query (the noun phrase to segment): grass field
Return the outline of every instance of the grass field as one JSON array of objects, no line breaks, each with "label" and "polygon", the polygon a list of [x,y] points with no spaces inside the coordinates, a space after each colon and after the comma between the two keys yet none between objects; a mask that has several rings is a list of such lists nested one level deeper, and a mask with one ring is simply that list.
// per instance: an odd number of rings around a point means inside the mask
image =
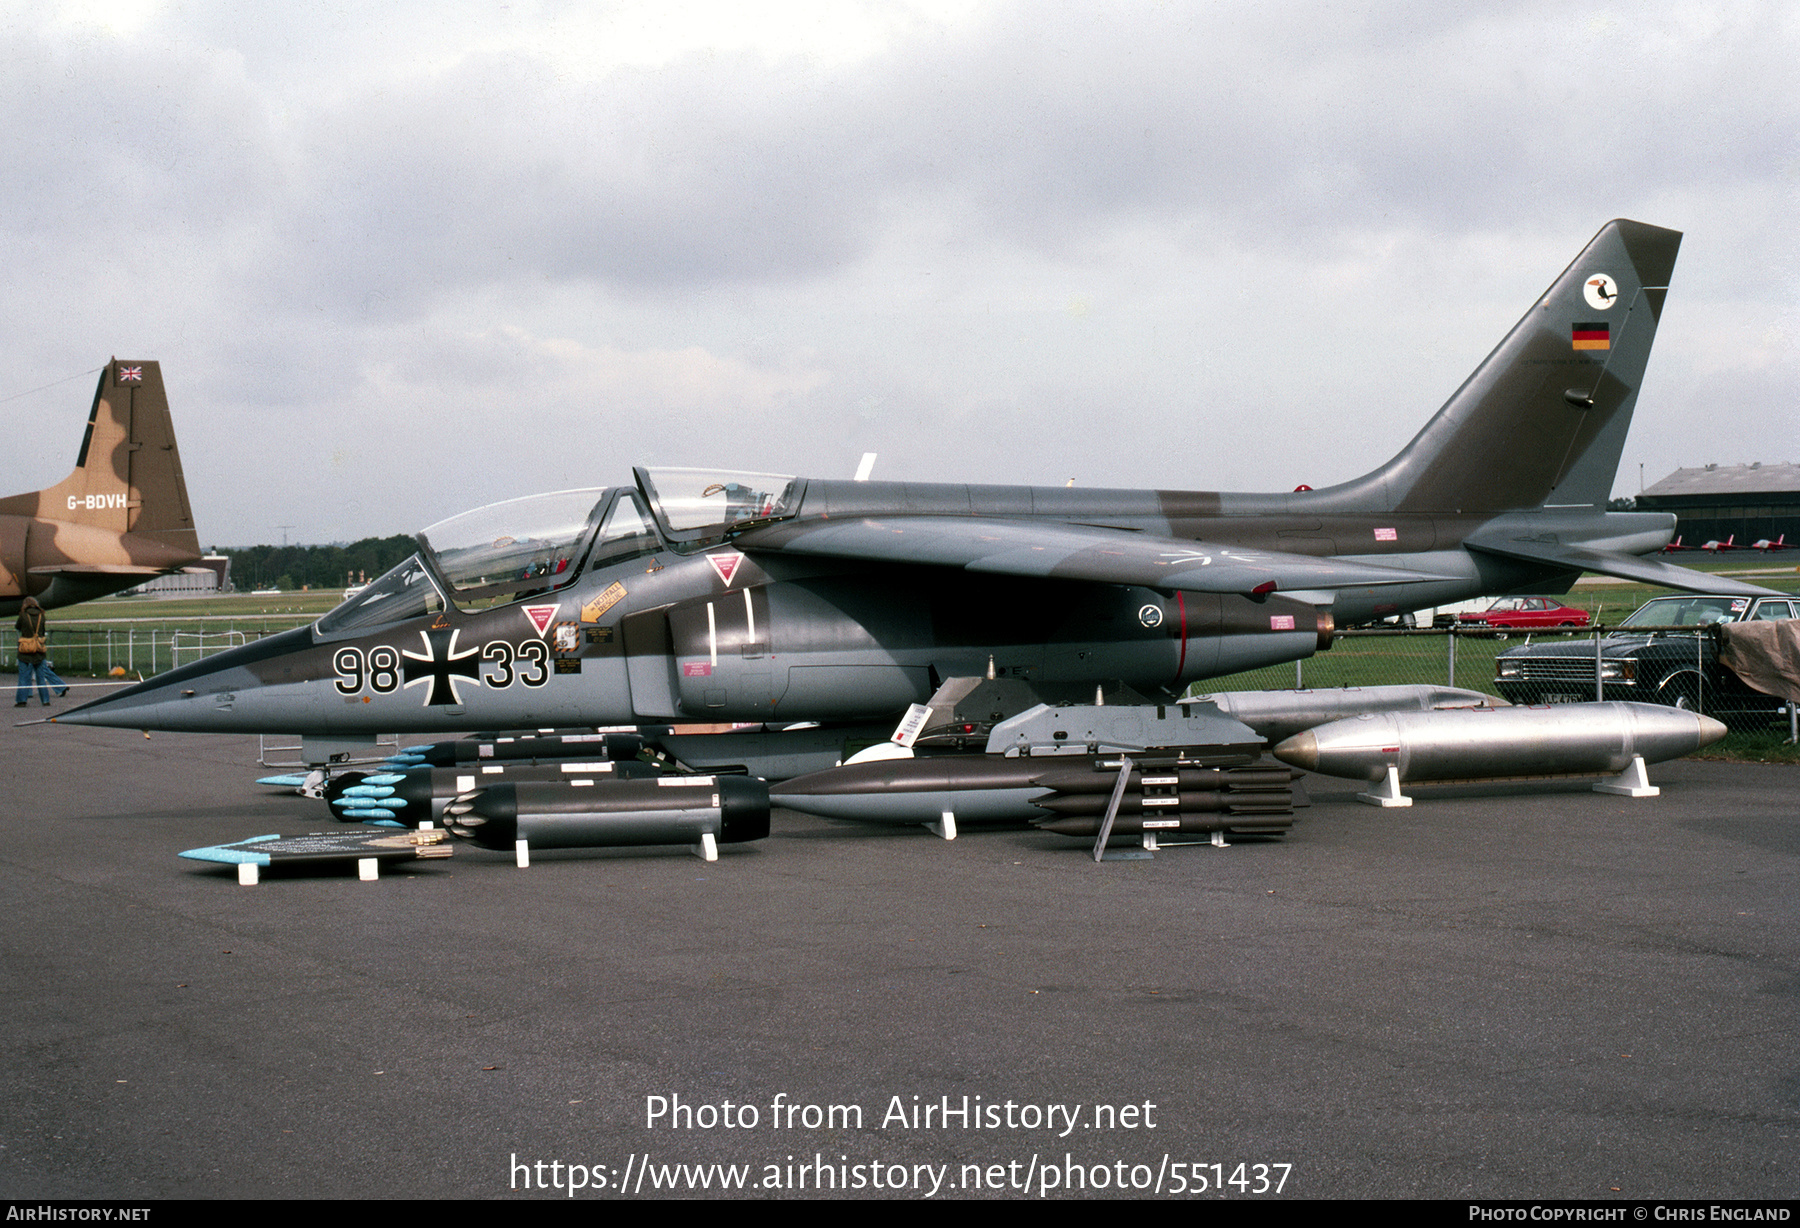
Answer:
[{"label": "grass field", "polygon": [[[341,601],[341,590],[277,594],[238,594],[160,599],[152,597],[109,598],[49,612],[51,659],[63,677],[104,677],[117,667],[131,676],[148,676],[241,643],[312,622]],[[9,639],[0,658],[0,668],[16,670],[15,644]]]},{"label": "grass field", "polygon": [[342,603],[342,589],[307,592],[299,591],[275,594],[253,594],[245,593],[192,597],[111,597],[52,612],[56,625],[78,625],[103,620],[166,620],[227,618],[250,620],[258,617],[315,618]]}]

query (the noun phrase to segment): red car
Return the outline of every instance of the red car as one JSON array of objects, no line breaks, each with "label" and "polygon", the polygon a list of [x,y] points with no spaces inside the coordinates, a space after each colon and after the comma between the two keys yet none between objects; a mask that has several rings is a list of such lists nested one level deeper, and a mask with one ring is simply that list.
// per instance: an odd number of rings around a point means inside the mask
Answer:
[{"label": "red car", "polygon": [[1584,627],[1589,625],[1591,618],[1589,611],[1565,605],[1555,598],[1536,596],[1498,598],[1485,612],[1459,615],[1459,621],[1464,627],[1482,626],[1498,630],[1531,629],[1550,627]]}]

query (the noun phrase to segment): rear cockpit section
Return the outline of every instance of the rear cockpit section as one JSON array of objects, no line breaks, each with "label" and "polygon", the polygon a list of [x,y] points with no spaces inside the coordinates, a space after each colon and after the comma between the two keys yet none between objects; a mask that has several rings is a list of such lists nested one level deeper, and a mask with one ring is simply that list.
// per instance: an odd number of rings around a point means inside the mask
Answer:
[{"label": "rear cockpit section", "polygon": [[724,541],[730,534],[794,515],[805,485],[792,476],[702,469],[635,468],[634,475],[659,529],[675,550],[686,553]]}]

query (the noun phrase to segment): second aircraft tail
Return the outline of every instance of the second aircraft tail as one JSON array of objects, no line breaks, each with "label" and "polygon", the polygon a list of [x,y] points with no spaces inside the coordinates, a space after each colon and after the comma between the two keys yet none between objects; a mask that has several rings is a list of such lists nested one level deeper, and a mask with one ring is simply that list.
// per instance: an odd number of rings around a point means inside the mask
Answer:
[{"label": "second aircraft tail", "polygon": [[69,522],[148,539],[198,556],[198,542],[159,364],[153,361],[113,360],[103,368],[73,471],[58,484],[32,495],[12,496],[5,504],[26,500],[36,504],[26,513],[48,520]]},{"label": "second aircraft tail", "polygon": [[1681,239],[1681,233],[1619,218],[1606,225],[1404,450],[1377,471],[1316,494],[1313,507],[1342,506],[1344,510],[1477,514],[1545,507],[1604,509],[1609,497]]}]

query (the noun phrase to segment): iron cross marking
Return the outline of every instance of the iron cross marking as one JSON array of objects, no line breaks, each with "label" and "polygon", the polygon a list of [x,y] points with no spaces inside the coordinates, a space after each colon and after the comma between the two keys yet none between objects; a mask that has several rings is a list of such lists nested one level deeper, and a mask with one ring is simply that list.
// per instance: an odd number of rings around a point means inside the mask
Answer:
[{"label": "iron cross marking", "polygon": [[480,650],[476,646],[457,653],[456,644],[459,631],[422,630],[420,634],[425,643],[425,653],[403,652],[404,686],[408,688],[428,680],[431,686],[424,706],[452,705],[461,703],[456,684],[457,677],[473,680],[479,686],[480,672]]}]

